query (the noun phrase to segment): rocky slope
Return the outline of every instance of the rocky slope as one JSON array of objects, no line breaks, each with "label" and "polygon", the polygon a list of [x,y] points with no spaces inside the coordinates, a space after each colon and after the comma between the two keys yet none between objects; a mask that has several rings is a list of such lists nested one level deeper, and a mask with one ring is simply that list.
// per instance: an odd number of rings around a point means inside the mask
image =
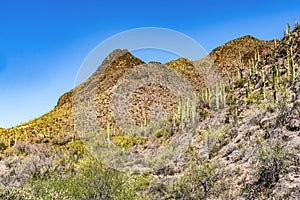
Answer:
[{"label": "rocky slope", "polygon": [[244,67],[247,66],[249,62],[253,62],[253,59],[258,56],[263,56],[267,54],[274,46],[274,40],[268,41],[263,41],[248,35],[243,37],[235,39],[227,43],[222,46],[215,48],[209,55],[212,60],[216,63],[220,72],[226,81],[230,82],[234,82],[236,78],[242,77],[247,68]]},{"label": "rocky slope", "polygon": [[[293,32],[288,31],[282,40],[263,41],[247,36],[233,40],[213,50],[208,57],[193,62],[183,58],[163,64],[152,62],[147,64],[132,55],[126,50],[116,50],[109,55],[94,74],[86,81],[60,97],[57,104],[53,110],[38,118],[15,127],[0,130],[0,196],[4,199],[33,199],[37,198],[50,199],[122,199],[297,199],[300,195],[300,81],[299,74],[300,52],[300,27],[296,26]],[[181,154],[166,165],[156,168],[149,172],[137,174],[124,174],[101,165],[95,161],[82,141],[79,132],[95,125],[107,135],[109,140],[115,145],[133,152],[148,153],[154,151],[155,147],[163,146],[182,133],[184,107],[179,103],[173,90],[157,83],[143,85],[133,92],[128,102],[129,115],[139,127],[151,124],[162,110],[155,110],[153,105],[160,104],[166,112],[165,126],[150,133],[154,136],[146,138],[129,135],[119,128],[121,119],[116,118],[111,107],[116,89],[123,90],[121,80],[129,74],[139,77],[138,67],[144,70],[159,69],[164,67],[168,70],[172,70],[189,82],[197,98],[195,111],[199,117],[191,141]],[[217,71],[224,82],[210,87],[211,80],[218,79]],[[129,88],[135,88],[133,81],[124,85]],[[207,66],[216,63],[217,70]],[[181,114],[175,115],[179,106]],[[89,167],[94,171],[86,171]]]}]

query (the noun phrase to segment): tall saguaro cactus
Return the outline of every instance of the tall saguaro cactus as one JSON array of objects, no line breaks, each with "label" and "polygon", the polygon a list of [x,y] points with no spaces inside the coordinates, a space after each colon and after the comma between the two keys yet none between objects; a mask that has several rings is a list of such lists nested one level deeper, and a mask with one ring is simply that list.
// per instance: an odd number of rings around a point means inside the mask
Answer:
[{"label": "tall saguaro cactus", "polygon": [[238,127],[238,106],[236,105],[234,109],[234,122],[236,127]]},{"label": "tall saguaro cactus", "polygon": [[292,78],[291,82],[293,86],[295,85],[296,73],[295,65],[294,60],[292,54],[292,47],[291,50],[291,62],[290,60],[291,64],[292,71],[291,69],[292,73]]},{"label": "tall saguaro cactus", "polygon": [[266,97],[266,86],[265,77],[265,73],[263,69],[261,72],[262,81],[261,88],[261,94],[263,95],[263,99],[267,98]]},{"label": "tall saguaro cactus", "polygon": [[277,82],[278,74],[278,70],[276,65],[273,66],[272,78],[272,82],[273,96],[274,102],[277,102]]}]

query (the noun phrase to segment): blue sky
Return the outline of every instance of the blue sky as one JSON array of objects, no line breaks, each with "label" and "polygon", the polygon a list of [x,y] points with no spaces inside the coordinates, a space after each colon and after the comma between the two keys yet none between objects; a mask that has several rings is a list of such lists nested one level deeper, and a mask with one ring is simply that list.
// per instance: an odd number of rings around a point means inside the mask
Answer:
[{"label": "blue sky", "polygon": [[[0,6],[0,127],[9,127],[39,116],[53,108],[60,95],[73,87],[80,65],[91,50],[101,42],[115,34],[134,28],[145,27],[160,27],[172,29],[183,33],[193,38],[209,52],[214,48],[234,38],[249,34],[255,37],[265,40],[282,37],[284,29],[287,23],[293,24],[295,18],[300,19],[300,4],[296,1],[268,1],[196,1],[191,0],[179,1],[162,0],[140,1],[117,1],[113,0],[107,1],[85,0],[87,1],[29,0],[25,1],[19,0],[1,0]],[[149,57],[145,54],[137,54],[147,61],[157,55],[149,53]],[[164,62],[164,56],[155,59]]]}]

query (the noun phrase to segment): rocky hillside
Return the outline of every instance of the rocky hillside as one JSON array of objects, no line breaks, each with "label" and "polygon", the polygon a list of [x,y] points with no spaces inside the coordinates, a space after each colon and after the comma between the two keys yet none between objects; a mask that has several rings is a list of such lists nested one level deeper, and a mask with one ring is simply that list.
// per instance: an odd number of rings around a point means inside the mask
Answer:
[{"label": "rocky hillside", "polygon": [[235,39],[227,43],[222,46],[215,48],[209,55],[212,60],[216,63],[220,72],[226,81],[231,82],[235,81],[235,77],[243,76],[244,72],[248,69],[244,67],[252,62],[255,57],[262,56],[266,55],[269,52],[274,48],[274,40],[268,41],[263,41],[248,35],[243,37]]},{"label": "rocky hillside", "polygon": [[[86,81],[60,97],[57,104],[53,110],[38,118],[15,127],[0,130],[0,199],[298,199],[300,195],[300,81],[299,73],[300,55],[300,27],[296,26],[292,32],[288,28],[282,40],[263,41],[247,36],[233,40],[213,50],[208,57],[195,61],[182,58],[163,64],[155,62],[146,63],[130,54],[127,50],[116,50],[109,55],[94,74]],[[142,166],[146,169],[135,173],[119,170],[98,162],[95,147],[86,142],[95,139],[93,134],[88,135],[91,139],[81,133],[99,133],[114,147],[136,154],[148,155],[159,149],[170,152],[169,145],[175,138],[190,134],[190,140],[181,152],[164,165],[147,168],[138,162],[135,166]],[[122,129],[131,118],[131,126],[138,127],[148,131],[146,137],[136,133],[129,133],[128,128]],[[184,105],[178,98],[182,93],[187,94],[190,88],[193,92],[192,102]],[[127,118],[122,118],[124,101],[128,109]],[[175,79],[165,74],[176,73]],[[163,119],[158,126],[154,126],[158,119]],[[142,77],[149,82],[138,82]],[[116,99],[120,100],[121,105],[115,103]],[[160,80],[156,83],[153,76]],[[197,124],[192,129],[188,126]],[[130,94],[128,99],[125,94]]]}]

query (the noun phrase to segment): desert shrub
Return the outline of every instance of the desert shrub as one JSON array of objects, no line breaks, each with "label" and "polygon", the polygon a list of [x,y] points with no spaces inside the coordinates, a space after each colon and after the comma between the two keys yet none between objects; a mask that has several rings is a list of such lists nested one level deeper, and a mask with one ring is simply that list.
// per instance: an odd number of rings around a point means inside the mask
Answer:
[{"label": "desert shrub", "polygon": [[156,132],[154,134],[154,138],[161,144],[162,144],[168,140],[172,135],[173,134],[164,128],[163,128],[161,129],[160,129]]},{"label": "desert shrub", "polygon": [[279,141],[276,141],[273,145],[270,141],[270,143],[262,146],[259,151],[258,160],[258,168],[257,173],[259,178],[257,182],[267,188],[271,188],[275,184],[277,183],[279,179],[279,175],[282,173],[287,160],[286,161],[287,157],[284,147],[283,143]]},{"label": "desert shrub", "polygon": [[207,148],[209,155],[210,158],[216,155],[216,154],[224,145],[224,144],[226,137],[226,133],[228,132],[229,128],[228,126],[224,126],[218,129],[210,127],[205,128],[207,129],[198,137],[198,140],[205,140],[207,144]]},{"label": "desert shrub", "polygon": [[147,139],[140,137],[136,137],[129,135],[125,135],[127,136],[113,136],[111,139],[112,142],[116,145],[122,148],[127,149],[134,146],[141,145],[145,144],[147,141]]},{"label": "desert shrub", "polygon": [[245,82],[246,81],[242,78],[238,79],[235,83],[235,88],[240,88],[244,86]]},{"label": "desert shrub", "polygon": [[287,165],[289,164],[289,158],[285,149],[284,150],[284,145],[282,141],[278,139],[273,139],[261,145],[258,152],[257,156],[255,157],[257,164],[256,170],[253,175],[254,177],[252,182],[247,182],[243,185],[242,190],[243,195],[248,199],[256,199],[260,196],[265,196],[276,184],[279,180],[280,174],[284,173]]},{"label": "desert shrub", "polygon": [[6,142],[2,139],[1,141],[0,139],[0,152],[2,153],[7,147],[7,146]]},{"label": "desert shrub", "polygon": [[204,161],[200,159],[192,162],[190,166],[186,171],[183,177],[179,178],[171,187],[170,185],[170,190],[169,194],[171,199],[204,199],[212,195],[212,191],[216,183],[217,179],[217,174],[216,167],[208,161]]},{"label": "desert shrub", "polygon": [[201,121],[202,120],[204,120],[208,117],[210,113],[209,109],[204,107],[205,108],[201,108],[199,111]]},{"label": "desert shrub", "polygon": [[[138,190],[138,186],[134,184],[135,179],[127,176],[122,173],[112,169],[105,169],[102,165],[95,161],[86,160],[84,164],[82,164],[79,170],[74,174],[69,175],[64,177],[57,175],[55,175],[48,179],[44,180],[39,179],[33,180],[31,182],[32,187],[37,195],[38,196],[44,199],[56,199],[56,196],[60,195],[68,199],[127,199],[138,199],[139,195],[136,194],[135,190]],[[140,184],[144,182],[139,179]]]},{"label": "desert shrub", "polygon": [[18,187],[20,188],[14,187],[0,187],[0,199],[5,200],[29,200],[33,199],[38,200],[41,198],[36,197],[32,190],[26,187]]},{"label": "desert shrub", "polygon": [[53,157],[44,152],[40,147],[40,152],[33,153],[26,156],[18,156],[16,155],[6,158],[3,163],[6,169],[0,171],[0,186],[5,186],[18,187],[24,183],[27,179],[34,178],[43,178],[49,176],[52,170],[54,170]]},{"label": "desert shrub", "polygon": [[244,103],[249,104],[260,104],[262,103],[261,100],[262,97],[260,93],[258,92],[254,92],[256,93],[252,93],[247,96],[249,97],[245,97],[243,100]]}]

